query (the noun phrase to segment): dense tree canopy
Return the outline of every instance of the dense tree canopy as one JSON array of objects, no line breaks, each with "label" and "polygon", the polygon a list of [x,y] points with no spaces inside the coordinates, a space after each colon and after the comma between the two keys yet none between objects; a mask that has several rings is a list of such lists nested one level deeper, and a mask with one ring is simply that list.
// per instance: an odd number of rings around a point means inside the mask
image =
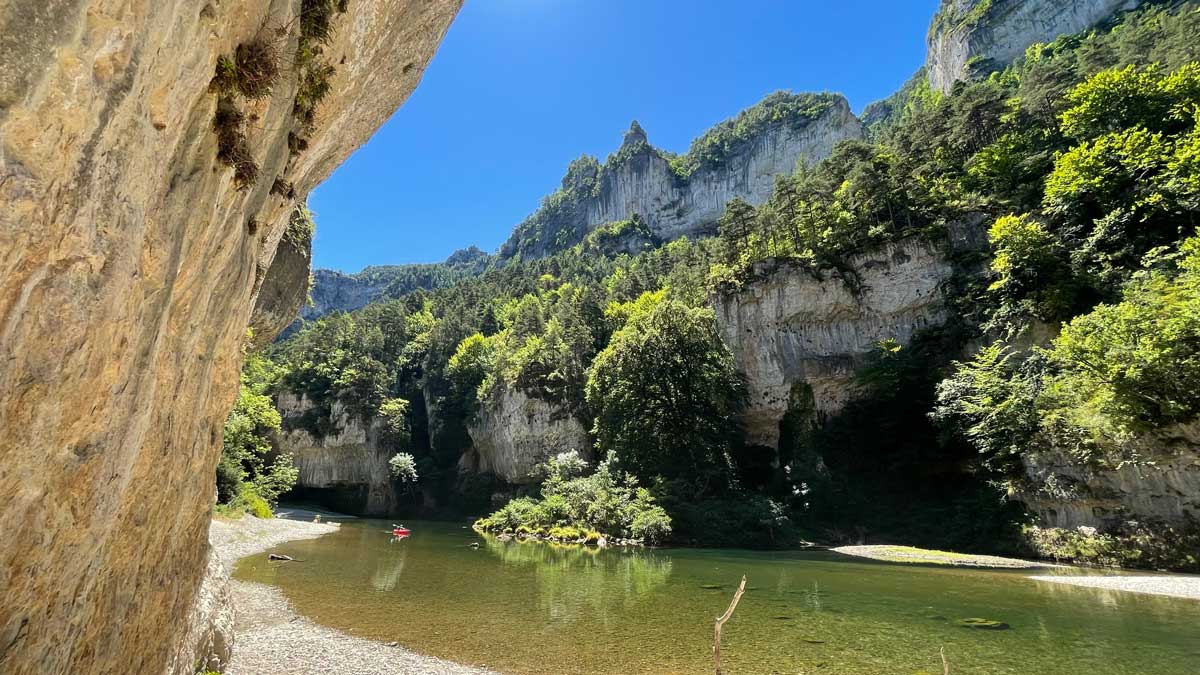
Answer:
[{"label": "dense tree canopy", "polygon": [[718,335],[715,317],[710,309],[691,309],[677,301],[667,300],[630,317],[592,364],[587,385],[587,402],[596,415],[595,432],[599,451],[612,453],[621,466],[642,477],[702,477],[729,473],[729,453],[735,440],[741,388],[731,354]]},{"label": "dense tree canopy", "polygon": [[[1130,438],[1195,418],[1199,411],[1196,243],[1192,243],[1200,210],[1200,7],[1190,2],[1123,14],[1117,25],[1033,46],[1015,64],[940,95],[918,78],[872,114],[869,139],[839,143],[827,159],[778,178],[767,203],[729,202],[714,237],[661,242],[640,218],[588,228],[579,211],[621,155],[604,163],[586,156],[572,162],[560,188],[520,226],[497,257],[469,250],[444,264],[408,269],[395,277],[390,300],[316,321],[265,355],[283,371],[281,386],[306,394],[319,408],[341,399],[355,414],[385,420],[396,456],[408,455],[425,496],[475,513],[488,507],[494,485],[459,474],[458,460],[472,445],[466,430],[479,411],[505,392],[518,388],[589,428],[602,462],[591,468],[566,459],[548,466],[538,498],[517,499],[488,519],[487,529],[530,528],[589,537],[589,532],[695,541],[719,531],[722,544],[782,545],[796,521],[843,535],[847,526],[902,533],[911,540],[970,547],[996,541],[1018,521],[991,484],[1018,479],[1020,461],[1039,451],[1062,451],[1098,461],[1128,448]],[[953,247],[949,324],[921,333],[907,346],[888,340],[859,370],[860,397],[831,420],[816,415],[811,390],[793,390],[777,450],[745,447],[737,422],[742,390],[729,350],[719,337],[709,300],[783,264],[823,277],[830,271],[859,292],[850,256],[909,236],[941,245],[979,224],[987,230],[986,250]],[[778,95],[699,139],[687,156],[670,158],[680,177],[721,162],[766,125],[803,123],[828,109],[831,98]],[[258,457],[262,447],[240,430],[271,427],[258,399],[246,398],[228,445]],[[258,474],[252,460],[240,462],[248,476]],[[1031,336],[1058,335],[1033,348]]]}]

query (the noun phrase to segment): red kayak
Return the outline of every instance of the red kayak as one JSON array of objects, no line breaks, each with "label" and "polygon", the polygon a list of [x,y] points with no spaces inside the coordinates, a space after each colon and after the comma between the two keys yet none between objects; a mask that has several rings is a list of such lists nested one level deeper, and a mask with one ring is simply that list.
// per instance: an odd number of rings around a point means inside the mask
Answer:
[{"label": "red kayak", "polygon": [[392,531],[394,536],[407,536],[411,534],[411,530],[407,528],[399,527],[394,527]]}]

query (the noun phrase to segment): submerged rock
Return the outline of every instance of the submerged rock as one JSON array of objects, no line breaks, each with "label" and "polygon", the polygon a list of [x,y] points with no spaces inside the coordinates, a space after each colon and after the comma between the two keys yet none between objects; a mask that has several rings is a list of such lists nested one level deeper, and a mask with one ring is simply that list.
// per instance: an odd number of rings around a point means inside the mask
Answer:
[{"label": "submerged rock", "polygon": [[988,630],[1006,630],[1010,628],[1009,623],[981,618],[967,618],[960,619],[955,622],[960,627]]}]

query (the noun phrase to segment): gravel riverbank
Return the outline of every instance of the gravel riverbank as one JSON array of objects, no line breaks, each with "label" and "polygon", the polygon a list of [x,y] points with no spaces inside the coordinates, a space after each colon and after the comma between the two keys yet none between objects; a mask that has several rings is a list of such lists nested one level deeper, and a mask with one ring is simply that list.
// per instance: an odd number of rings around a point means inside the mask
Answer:
[{"label": "gravel riverbank", "polygon": [[1150,576],[1123,575],[1105,576],[1068,576],[1039,575],[1029,577],[1039,581],[1086,587],[1200,600],[1200,576],[1191,575],[1185,576],[1158,575]]},{"label": "gravel riverbank", "polygon": [[[315,624],[293,611],[286,599],[274,587],[231,579],[232,594],[235,611],[235,643],[232,660],[225,670],[226,675],[471,675],[485,674],[491,671],[456,664],[371,640],[353,636]],[[248,516],[236,521],[214,520],[210,530],[210,541],[228,570],[241,557],[258,554],[286,541],[316,538],[336,530],[338,525],[281,519],[261,520]]]},{"label": "gravel riverbank", "polygon": [[987,568],[1029,569],[1060,567],[1054,564],[995,556],[970,554],[921,549],[913,547],[890,545],[839,546],[830,550],[841,554],[888,562]]}]

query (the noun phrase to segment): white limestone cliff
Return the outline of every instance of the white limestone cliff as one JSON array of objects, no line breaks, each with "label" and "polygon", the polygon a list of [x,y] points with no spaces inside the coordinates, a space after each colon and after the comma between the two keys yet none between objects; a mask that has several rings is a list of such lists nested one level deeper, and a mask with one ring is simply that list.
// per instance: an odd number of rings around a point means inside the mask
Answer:
[{"label": "white limestone cliff", "polygon": [[[291,454],[299,473],[296,487],[323,489],[337,488],[356,496],[357,507],[354,511],[355,515],[386,516],[396,501],[388,461],[394,453],[379,443],[379,422],[365,420],[351,413],[341,401],[332,402],[327,413],[304,396],[282,391],[276,398],[276,406],[283,419],[283,428],[277,444],[279,451]],[[314,433],[304,419],[315,414],[321,417],[318,423],[325,428],[325,433]]]},{"label": "white limestone cliff", "polygon": [[722,337],[731,350],[739,370],[746,378],[748,400],[743,422],[748,442],[776,448],[779,438],[779,424],[788,409],[794,384],[811,386],[817,417],[833,416],[856,395],[852,376],[881,340],[893,339],[905,345],[918,330],[943,323],[948,314],[943,302],[945,285],[954,271],[940,248],[914,237],[848,259],[848,265],[856,274],[860,290],[854,291],[837,270],[823,270],[819,279],[809,268],[785,265],[776,269],[767,264],[760,265],[755,278],[737,292],[716,294],[712,299]]},{"label": "white limestone cliff", "polygon": [[535,481],[530,474],[538,463],[555,454],[575,450],[587,461],[592,457],[591,445],[584,427],[576,418],[550,403],[514,388],[503,391],[481,405],[481,410],[468,428],[474,447],[461,459],[460,468],[483,473],[492,473],[511,484],[527,484]]},{"label": "white limestone cliff", "polygon": [[1140,0],[944,0],[931,26],[925,68],[929,83],[934,91],[948,93],[955,82],[971,76],[974,69],[982,67],[988,70],[1004,66],[1023,54],[1030,44],[1052,41],[1060,35],[1080,32],[1097,25],[1120,11],[1136,7]]}]

